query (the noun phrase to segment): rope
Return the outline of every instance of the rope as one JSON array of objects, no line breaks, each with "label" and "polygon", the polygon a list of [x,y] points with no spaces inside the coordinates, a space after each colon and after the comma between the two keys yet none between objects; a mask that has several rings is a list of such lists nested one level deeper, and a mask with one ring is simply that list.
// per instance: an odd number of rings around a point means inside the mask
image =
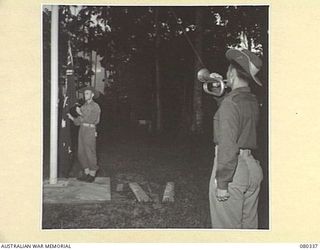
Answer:
[{"label": "rope", "polygon": [[200,55],[194,46],[190,38],[186,32],[183,26],[181,25],[183,24],[180,24],[175,12],[174,11],[172,7],[170,9],[177,22],[181,27],[184,35],[186,39],[191,47],[198,60],[204,69],[205,67],[205,66],[200,56]]}]

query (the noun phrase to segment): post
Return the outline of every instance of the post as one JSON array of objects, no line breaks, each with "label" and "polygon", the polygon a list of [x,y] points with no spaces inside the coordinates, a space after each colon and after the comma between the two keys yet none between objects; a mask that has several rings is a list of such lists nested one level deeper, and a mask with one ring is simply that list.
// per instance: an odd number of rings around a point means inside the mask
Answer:
[{"label": "post", "polygon": [[95,64],[94,79],[94,86],[93,84],[94,88],[96,88],[97,76],[97,58],[98,60],[97,55],[97,51],[95,51]]},{"label": "post", "polygon": [[58,168],[57,170],[58,154],[58,37],[59,15],[59,6],[57,5],[52,6],[51,29],[51,102],[50,109],[51,107],[50,128],[50,175],[49,184],[57,184],[57,176]]}]

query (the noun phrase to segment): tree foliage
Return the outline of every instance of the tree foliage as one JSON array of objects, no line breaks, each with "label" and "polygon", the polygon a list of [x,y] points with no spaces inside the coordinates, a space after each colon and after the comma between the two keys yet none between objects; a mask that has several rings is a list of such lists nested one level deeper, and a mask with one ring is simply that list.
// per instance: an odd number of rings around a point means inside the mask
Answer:
[{"label": "tree foliage", "polygon": [[[198,60],[192,47],[197,38],[197,31],[200,27],[196,24],[195,7],[173,6],[167,6],[159,7],[159,18],[155,22],[155,6],[60,6],[60,26],[59,55],[60,75],[64,76],[66,61],[67,41],[71,41],[75,57],[76,72],[78,87],[88,83],[92,74],[92,62],[87,58],[78,56],[78,51],[88,55],[94,49],[102,58],[101,64],[109,73],[106,86],[106,90],[109,95],[115,95],[120,101],[127,96],[131,106],[131,111],[135,111],[139,117],[146,116],[152,119],[155,108],[155,62],[156,48],[159,55],[162,99],[164,127],[176,126],[181,116],[182,111],[188,114],[192,113],[193,82],[195,71],[193,67],[196,60]],[[267,6],[202,6],[202,45],[203,49],[202,60],[209,69],[224,75],[227,63],[224,58],[224,54],[227,48],[238,46],[243,42],[243,36],[246,36],[248,48],[263,56],[267,48]],[[44,51],[50,46],[48,30],[44,28]],[[50,11],[44,10],[44,26],[47,27],[50,22]],[[159,47],[155,47],[157,33],[159,37]]]}]

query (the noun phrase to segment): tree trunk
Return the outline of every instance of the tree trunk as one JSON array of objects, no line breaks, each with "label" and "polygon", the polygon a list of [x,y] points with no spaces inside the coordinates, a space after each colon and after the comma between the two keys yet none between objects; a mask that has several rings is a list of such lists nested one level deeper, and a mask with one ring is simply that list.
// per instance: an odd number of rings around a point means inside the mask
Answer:
[{"label": "tree trunk", "polygon": [[93,83],[94,89],[96,87],[97,73],[97,58],[98,60],[97,55],[97,51],[95,51],[95,64],[94,79],[94,85]]},{"label": "tree trunk", "polygon": [[155,14],[156,35],[155,46],[155,72],[156,92],[155,90],[156,98],[156,131],[159,132],[162,130],[162,116],[161,97],[160,93],[161,89],[160,76],[160,65],[159,58],[160,40],[159,27],[158,23],[159,9],[160,8],[156,7]]},{"label": "tree trunk", "polygon": [[[203,129],[203,122],[202,99],[202,84],[200,84],[197,78],[197,73],[198,71],[202,66],[201,62],[195,56],[195,65],[194,67],[195,71],[194,78],[193,101],[193,110],[192,121],[191,132],[197,134],[201,133]],[[201,7],[196,8],[196,21],[197,33],[195,41],[195,48],[198,53],[201,58],[202,56],[202,48],[203,32],[202,21],[203,11]]]},{"label": "tree trunk", "polygon": [[179,129],[179,134],[180,138],[186,137],[185,136],[186,134],[190,132],[191,121],[190,116],[190,111],[189,113],[190,107],[190,102],[188,97],[187,88],[187,79],[184,79],[187,77],[185,77],[182,79],[181,94],[179,95],[180,99],[180,103],[181,109]]}]

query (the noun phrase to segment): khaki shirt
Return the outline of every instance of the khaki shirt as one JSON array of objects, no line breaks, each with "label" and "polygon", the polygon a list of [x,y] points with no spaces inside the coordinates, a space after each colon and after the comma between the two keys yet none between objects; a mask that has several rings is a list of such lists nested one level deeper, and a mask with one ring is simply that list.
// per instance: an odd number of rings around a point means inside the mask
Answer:
[{"label": "khaki shirt", "polygon": [[75,119],[74,121],[75,125],[82,125],[80,124],[85,123],[97,125],[100,121],[100,116],[101,110],[99,106],[96,102],[92,101],[89,103],[86,102],[84,105],[82,105],[80,109],[81,109],[82,115],[76,118]]},{"label": "khaki shirt", "polygon": [[228,183],[232,182],[237,165],[238,159],[239,149],[255,149],[257,146],[257,141],[256,129],[258,121],[259,113],[258,103],[255,95],[251,93],[249,87],[243,87],[232,90],[230,93],[226,95],[214,117],[214,140],[215,144],[219,145],[217,160],[218,164],[216,173],[217,185],[219,189],[227,189]]}]

